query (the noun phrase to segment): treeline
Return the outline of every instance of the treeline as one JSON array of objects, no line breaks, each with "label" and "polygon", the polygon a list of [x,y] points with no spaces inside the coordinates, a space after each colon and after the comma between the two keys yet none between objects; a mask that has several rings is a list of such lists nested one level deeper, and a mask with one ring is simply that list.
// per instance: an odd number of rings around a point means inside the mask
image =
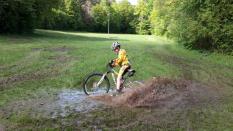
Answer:
[{"label": "treeline", "polygon": [[221,52],[233,53],[233,0],[155,0],[153,9],[150,14],[151,32],[158,35],[165,35],[176,40],[181,43],[183,43],[186,47],[190,48],[212,50],[217,50]]},{"label": "treeline", "polygon": [[84,31],[103,32],[107,32],[108,20],[109,20],[111,33],[126,33],[149,34],[162,35],[176,40],[189,48],[212,50],[216,50],[231,53],[233,52],[233,2],[230,0],[138,0],[138,5],[131,5],[127,0],[123,0],[120,2],[115,2],[115,0],[2,0],[0,3],[0,33],[9,32],[26,32],[31,31],[35,28]]},{"label": "treeline", "polygon": [[117,3],[114,1],[100,0],[102,1],[94,0],[62,0],[58,9],[52,9],[52,11],[49,17],[48,17],[42,21],[41,28],[51,29],[74,30],[84,31],[103,32],[107,32],[108,22],[109,20],[110,32],[115,33],[135,33],[135,25],[134,20],[136,20],[136,16],[134,13],[134,6],[133,6],[126,0],[123,1],[119,3]]}]

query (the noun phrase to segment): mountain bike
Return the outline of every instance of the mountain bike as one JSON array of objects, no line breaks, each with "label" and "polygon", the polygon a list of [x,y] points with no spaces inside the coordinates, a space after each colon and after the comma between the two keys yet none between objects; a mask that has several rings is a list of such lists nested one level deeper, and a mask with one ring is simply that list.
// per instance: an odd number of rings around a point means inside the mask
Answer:
[{"label": "mountain bike", "polygon": [[[113,69],[111,62],[107,64],[107,71],[104,73],[92,73],[85,78],[83,84],[83,88],[86,95],[96,95],[106,93],[108,93],[110,89],[110,82],[108,76],[108,74],[111,74],[115,87],[116,85],[116,77],[114,77],[118,75],[118,72]],[[125,75],[123,76],[121,85],[124,87],[124,85],[127,79],[130,77],[134,76],[134,75],[136,71],[132,69],[128,68],[130,69],[127,69]],[[130,87],[135,83],[142,84],[141,82],[135,81],[134,82],[128,81],[127,84],[128,82],[127,86]]]}]

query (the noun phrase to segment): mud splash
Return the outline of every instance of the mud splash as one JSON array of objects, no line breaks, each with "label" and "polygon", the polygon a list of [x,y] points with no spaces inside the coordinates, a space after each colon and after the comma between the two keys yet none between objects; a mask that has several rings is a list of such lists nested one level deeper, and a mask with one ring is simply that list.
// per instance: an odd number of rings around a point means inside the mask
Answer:
[{"label": "mud splash", "polygon": [[92,97],[92,99],[101,101],[108,105],[115,106],[139,107],[146,107],[169,108],[178,108],[176,107],[182,108],[188,106],[198,105],[201,104],[210,103],[216,101],[218,98],[218,94],[216,90],[196,82],[185,80],[174,80],[166,78],[162,78],[158,77],[159,78],[154,78],[151,80],[147,81],[145,85],[143,86],[127,89],[123,94],[115,97],[108,95],[96,96]]}]

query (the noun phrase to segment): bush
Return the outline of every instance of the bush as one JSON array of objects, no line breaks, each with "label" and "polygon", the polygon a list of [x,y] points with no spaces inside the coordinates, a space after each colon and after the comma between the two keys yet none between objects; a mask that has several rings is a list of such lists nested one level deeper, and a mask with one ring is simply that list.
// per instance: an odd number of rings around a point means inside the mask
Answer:
[{"label": "bush", "polygon": [[31,1],[27,0],[18,1],[14,0],[7,0],[0,3],[0,33],[18,33],[27,32],[31,32],[34,26],[35,18],[35,11],[33,7],[34,1],[32,0]]},{"label": "bush", "polygon": [[34,28],[38,25],[43,17],[51,13],[51,8],[56,8],[60,1],[58,0],[51,0],[47,1],[37,0],[5,0],[0,2],[0,33],[15,33],[32,32]]}]

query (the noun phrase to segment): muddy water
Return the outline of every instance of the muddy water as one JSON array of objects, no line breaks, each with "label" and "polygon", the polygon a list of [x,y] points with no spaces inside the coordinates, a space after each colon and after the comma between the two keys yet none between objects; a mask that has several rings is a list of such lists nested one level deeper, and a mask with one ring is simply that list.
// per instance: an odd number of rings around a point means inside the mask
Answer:
[{"label": "muddy water", "polygon": [[54,118],[60,116],[64,117],[72,113],[77,112],[82,112],[82,113],[94,110],[103,106],[100,102],[89,99],[83,92],[83,91],[67,89],[63,89],[57,96],[57,99],[51,103],[48,103],[44,108],[51,111],[51,117]]},{"label": "muddy water", "polygon": [[0,109],[0,114],[6,114],[3,116],[11,116],[11,114],[21,114],[21,113],[30,115],[32,117],[37,117],[39,116],[47,118],[51,118],[64,117],[69,115],[73,113],[83,113],[95,110],[96,109],[105,107],[101,102],[91,99],[86,95],[85,95],[83,91],[71,89],[61,89],[63,90],[54,91],[50,91],[42,90],[37,92],[37,94],[36,98],[32,98],[24,100],[20,100],[12,102]]}]

